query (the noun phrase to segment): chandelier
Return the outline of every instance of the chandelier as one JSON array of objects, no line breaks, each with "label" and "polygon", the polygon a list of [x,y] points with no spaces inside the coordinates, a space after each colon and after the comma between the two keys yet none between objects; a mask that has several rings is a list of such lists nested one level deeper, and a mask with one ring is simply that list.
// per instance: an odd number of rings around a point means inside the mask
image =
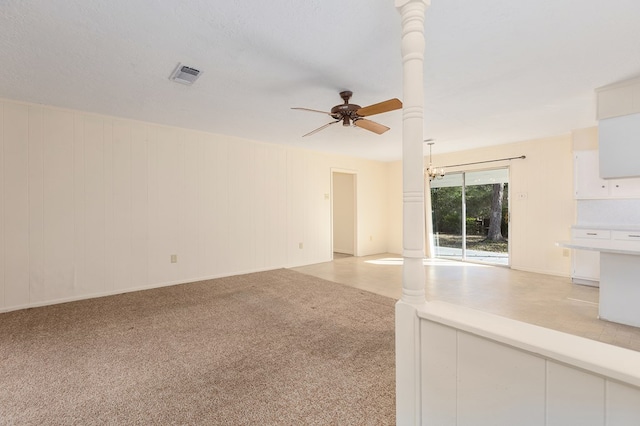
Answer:
[{"label": "chandelier", "polygon": [[444,177],[445,173],[444,168],[437,168],[433,167],[432,162],[432,146],[435,142],[434,143],[432,139],[428,139],[424,141],[429,145],[429,166],[423,170],[426,177],[428,177],[430,181],[434,179],[440,179]]}]

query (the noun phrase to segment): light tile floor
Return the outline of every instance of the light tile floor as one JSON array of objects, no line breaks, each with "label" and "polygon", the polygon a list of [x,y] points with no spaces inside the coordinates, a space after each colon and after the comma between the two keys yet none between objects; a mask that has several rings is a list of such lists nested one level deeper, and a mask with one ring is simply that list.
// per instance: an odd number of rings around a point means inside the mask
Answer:
[{"label": "light tile floor", "polygon": [[[427,300],[440,300],[464,306],[619,346],[640,351],[640,328],[598,320],[598,288],[572,284],[568,278],[513,270],[503,267],[435,259],[425,261],[426,294]],[[401,298],[402,258],[391,253],[365,257],[337,256],[330,262],[293,268],[292,270],[397,299]]]}]

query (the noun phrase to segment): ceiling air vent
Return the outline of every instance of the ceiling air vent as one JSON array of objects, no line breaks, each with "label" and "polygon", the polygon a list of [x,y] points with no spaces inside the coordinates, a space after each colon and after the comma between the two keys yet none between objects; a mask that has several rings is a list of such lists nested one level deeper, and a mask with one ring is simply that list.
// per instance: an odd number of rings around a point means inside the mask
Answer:
[{"label": "ceiling air vent", "polygon": [[201,73],[202,72],[192,67],[181,65],[183,64],[179,63],[174,71],[171,75],[169,79],[182,84],[191,85],[194,83]]}]

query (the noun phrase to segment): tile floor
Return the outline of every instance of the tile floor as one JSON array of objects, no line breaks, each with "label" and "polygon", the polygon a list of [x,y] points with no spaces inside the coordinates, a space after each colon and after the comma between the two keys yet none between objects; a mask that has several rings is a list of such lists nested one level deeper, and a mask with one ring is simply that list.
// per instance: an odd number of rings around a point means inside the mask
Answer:
[{"label": "tile floor", "polygon": [[[640,328],[603,321],[597,318],[598,288],[572,284],[568,278],[513,270],[503,267],[435,259],[425,261],[426,291],[427,300],[440,300],[465,306],[622,347],[640,351]],[[397,299],[401,298],[402,259],[399,255],[383,254],[368,257],[337,256],[330,262],[293,268],[293,270]]]}]

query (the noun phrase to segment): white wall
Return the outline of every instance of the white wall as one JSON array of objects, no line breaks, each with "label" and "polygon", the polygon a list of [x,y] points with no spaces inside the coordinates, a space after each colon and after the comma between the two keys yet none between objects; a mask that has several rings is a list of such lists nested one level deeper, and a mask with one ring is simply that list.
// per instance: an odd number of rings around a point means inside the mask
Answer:
[{"label": "white wall", "polygon": [[[331,168],[349,169],[358,172],[358,239],[359,256],[387,251],[387,164],[325,154],[192,131],[50,107],[0,100],[0,311],[241,273],[331,260],[330,199]],[[178,263],[170,263],[171,254],[178,255]]]},{"label": "white wall", "polygon": [[[459,170],[476,170],[510,165],[510,180],[509,187],[511,199],[510,206],[511,223],[510,236],[512,268],[541,273],[565,276],[570,276],[570,258],[564,255],[563,250],[555,245],[556,241],[566,240],[570,239],[570,227],[574,223],[575,202],[573,198],[573,164],[571,136],[567,134],[556,137],[521,142],[433,156],[434,167],[474,162],[525,155],[527,159],[485,164],[456,169],[448,167],[447,172]],[[401,253],[402,211],[394,209],[390,211],[389,251]],[[401,197],[401,165],[396,165],[390,167],[392,185],[389,196],[391,201]],[[437,144],[433,147],[437,153]]]},{"label": "white wall", "polygon": [[402,165],[401,161],[387,163],[388,173],[388,183],[389,191],[388,195],[389,199],[388,252],[402,255],[403,241],[403,195],[402,188],[403,182]]}]

